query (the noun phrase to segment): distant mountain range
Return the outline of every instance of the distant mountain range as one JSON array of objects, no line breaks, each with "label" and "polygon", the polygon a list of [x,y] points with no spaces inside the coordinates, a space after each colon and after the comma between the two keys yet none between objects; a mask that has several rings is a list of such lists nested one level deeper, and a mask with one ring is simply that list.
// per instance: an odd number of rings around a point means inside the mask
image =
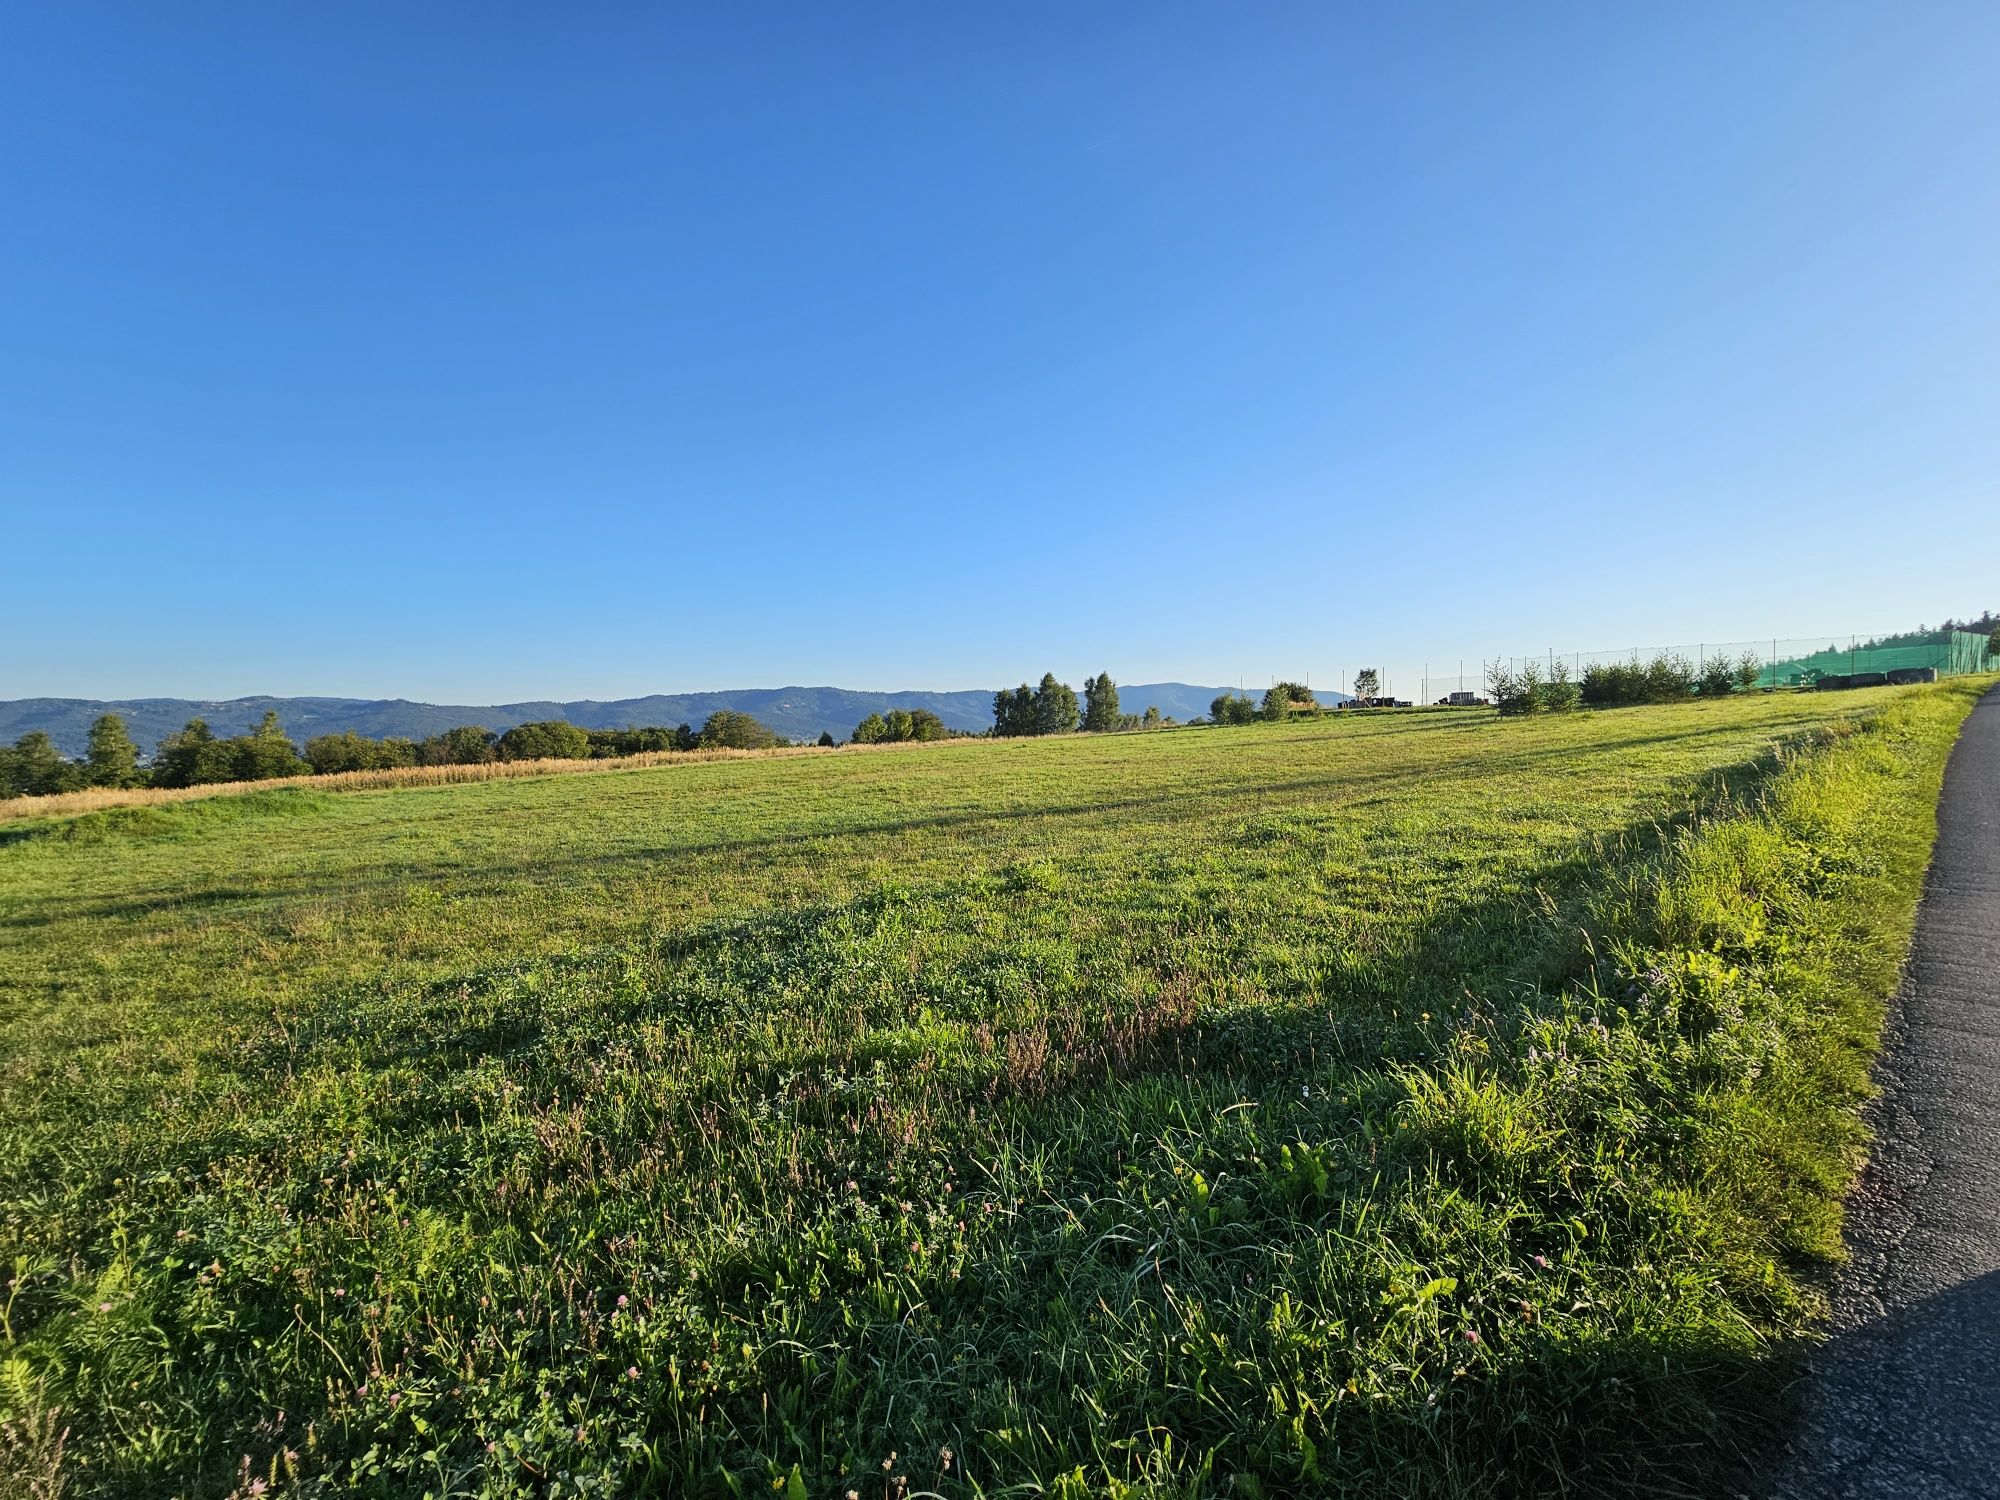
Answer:
[{"label": "distant mountain range", "polygon": [[[439,705],[400,700],[261,696],[215,701],[162,698],[109,701],[51,698],[0,701],[0,741],[10,742],[29,731],[44,730],[67,755],[83,754],[91,721],[105,712],[118,713],[145,753],[197,715],[219,736],[237,735],[255,726],[267,711],[275,710],[288,736],[301,742],[317,735],[350,731],[376,738],[396,736],[420,739],[458,725],[476,724],[498,733],[526,721],[562,719],[587,728],[690,724],[697,727],[720,708],[748,712],[781,735],[798,740],[816,739],[823,731],[843,739],[869,714],[896,708],[932,710],[952,729],[975,732],[991,726],[994,690],[867,692],[825,687],[785,687],[643,697],[616,701],[524,702],[496,705]],[[1226,689],[1174,683],[1119,686],[1121,708],[1131,714],[1156,705],[1163,715],[1184,721],[1207,713],[1211,700]],[[1322,695],[1331,703],[1346,695]]]}]

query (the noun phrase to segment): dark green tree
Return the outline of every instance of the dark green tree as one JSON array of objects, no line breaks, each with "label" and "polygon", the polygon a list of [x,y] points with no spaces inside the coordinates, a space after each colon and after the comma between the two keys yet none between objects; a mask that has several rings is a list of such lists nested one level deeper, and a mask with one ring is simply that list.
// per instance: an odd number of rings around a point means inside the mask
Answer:
[{"label": "dark green tree", "polygon": [[773,747],[779,742],[776,733],[748,714],[733,710],[719,710],[709,716],[700,733],[699,740],[701,748],[761,749]]},{"label": "dark green tree", "polygon": [[401,738],[373,739],[348,731],[316,737],[306,742],[303,752],[305,760],[315,774],[333,774],[341,772],[386,769],[418,764],[418,747],[410,740]]},{"label": "dark green tree", "polygon": [[1034,692],[1024,683],[1014,690],[1002,690],[995,694],[993,734],[999,738],[1036,734]]},{"label": "dark green tree", "polygon": [[[692,748],[692,731],[661,726],[628,727],[618,729],[597,729],[585,730],[591,759],[601,759]],[[683,743],[683,731],[688,743]]]},{"label": "dark green tree", "polygon": [[1258,714],[1258,703],[1249,697],[1226,692],[1212,700],[1210,707],[1210,720],[1217,725],[1239,725],[1253,722]]},{"label": "dark green tree", "polygon": [[1041,735],[1073,733],[1078,727],[1079,715],[1077,695],[1073,689],[1057,680],[1052,673],[1045,673],[1033,697],[1033,733]]},{"label": "dark green tree", "polygon": [[1149,728],[1156,728],[1160,726],[1162,719],[1161,713],[1156,705],[1148,705],[1142,717],[1142,727]]},{"label": "dark green tree", "polygon": [[497,759],[496,736],[482,726],[458,726],[426,739],[418,748],[418,762],[425,765],[484,764]]},{"label": "dark green tree", "polygon": [[1108,673],[1101,673],[1094,677],[1087,677],[1084,686],[1084,709],[1081,728],[1089,732],[1105,732],[1119,728],[1121,718],[1117,686]]},{"label": "dark green tree", "polygon": [[86,777],[91,785],[99,787],[124,788],[139,784],[138,747],[132,739],[122,718],[114,713],[97,717],[90,727],[85,767]]},{"label": "dark green tree", "polygon": [[823,731],[816,744],[822,748],[832,748],[836,746],[836,742],[830,731]]},{"label": "dark green tree", "polygon": [[266,711],[258,727],[249,734],[225,742],[231,754],[234,779],[248,781],[271,779],[308,774],[311,768],[303,761],[294,745],[285,734],[275,711]]},{"label": "dark green tree", "polygon": [[851,737],[854,744],[872,744],[881,742],[888,736],[888,723],[879,711],[870,714],[857,725]]},{"label": "dark green tree", "polygon": [[189,721],[183,730],[162,740],[153,756],[151,780],[154,785],[168,788],[220,783],[236,779],[235,757],[231,743],[217,739],[201,717]]},{"label": "dark green tree", "polygon": [[1364,704],[1371,704],[1380,692],[1380,675],[1377,668],[1363,668],[1358,672],[1354,682],[1354,696]]},{"label": "dark green tree", "polygon": [[88,784],[85,768],[65,758],[45,732],[37,730],[26,733],[17,740],[6,758],[5,774],[12,795],[42,796],[77,790]]},{"label": "dark green tree", "polygon": [[500,759],[510,761],[553,759],[586,759],[590,752],[589,734],[581,728],[564,720],[532,722],[515,726],[501,735],[496,748]]}]

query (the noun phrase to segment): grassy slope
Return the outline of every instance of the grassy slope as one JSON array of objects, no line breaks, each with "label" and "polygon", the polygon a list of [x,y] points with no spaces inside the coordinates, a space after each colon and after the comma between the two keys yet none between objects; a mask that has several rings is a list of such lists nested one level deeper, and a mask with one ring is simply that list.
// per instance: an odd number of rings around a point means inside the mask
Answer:
[{"label": "grassy slope", "polygon": [[[555,1488],[766,1486],[794,1465],[813,1495],[893,1471],[945,1491],[1134,1480],[1195,1492],[1281,1493],[1337,1479],[1404,1494],[1486,1494],[1567,1484],[1655,1492],[1688,1476],[1761,1350],[1811,1310],[1793,1272],[1832,1244],[1862,1074],[1928,849],[1937,775],[1970,696],[1950,686],[1505,722],[1472,713],[703,767],[378,793],[279,793],[113,812],[0,837],[0,1255],[28,1257],[10,1309],[0,1410],[61,1404],[72,1493],[218,1493],[239,1465],[400,1493]],[[1779,773],[1772,746],[1878,717]],[[1674,833],[1696,811],[1768,794],[1763,809]]]}]

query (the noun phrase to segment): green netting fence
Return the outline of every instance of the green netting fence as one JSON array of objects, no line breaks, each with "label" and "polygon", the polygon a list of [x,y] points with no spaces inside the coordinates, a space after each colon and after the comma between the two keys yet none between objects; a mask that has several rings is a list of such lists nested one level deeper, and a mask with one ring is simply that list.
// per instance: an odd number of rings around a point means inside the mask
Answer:
[{"label": "green netting fence", "polygon": [[1952,632],[1941,640],[1925,643],[1879,644],[1852,637],[1846,642],[1830,641],[1808,652],[1789,648],[1781,654],[1775,652],[1764,664],[1758,680],[1760,686],[1808,686],[1830,677],[1932,669],[1941,677],[1972,674],[1993,670],[1989,637],[1968,632]]},{"label": "green netting fence", "polygon": [[[1930,640],[1912,642],[1887,633],[1765,639],[1760,641],[1708,642],[1677,646],[1638,646],[1594,652],[1545,652],[1508,659],[1507,666],[1515,673],[1532,663],[1546,675],[1559,662],[1579,681],[1590,667],[1628,663],[1643,665],[1663,655],[1686,660],[1697,674],[1717,659],[1754,668],[1751,685],[1759,688],[1812,687],[1824,680],[1931,669],[1941,678],[2000,670],[2000,658],[1991,653],[1988,635],[1955,630]],[[1428,668],[1422,676],[1419,702],[1430,703],[1485,690],[1484,664],[1467,662],[1446,676]]]}]

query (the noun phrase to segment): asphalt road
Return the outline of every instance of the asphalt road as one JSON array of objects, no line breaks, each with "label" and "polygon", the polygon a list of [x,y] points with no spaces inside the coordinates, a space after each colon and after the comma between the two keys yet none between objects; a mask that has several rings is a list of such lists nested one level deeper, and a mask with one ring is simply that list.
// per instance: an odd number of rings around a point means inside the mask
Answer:
[{"label": "asphalt road", "polygon": [[1775,1493],[1787,1500],[2000,1500],[2000,688],[1974,708],[1948,765],[1936,848],[1919,915],[1911,963],[1878,1070],[1877,1146],[1849,1212],[1848,1243],[1853,1258],[1839,1282],[1830,1341],[1809,1363],[1804,1418]]}]

